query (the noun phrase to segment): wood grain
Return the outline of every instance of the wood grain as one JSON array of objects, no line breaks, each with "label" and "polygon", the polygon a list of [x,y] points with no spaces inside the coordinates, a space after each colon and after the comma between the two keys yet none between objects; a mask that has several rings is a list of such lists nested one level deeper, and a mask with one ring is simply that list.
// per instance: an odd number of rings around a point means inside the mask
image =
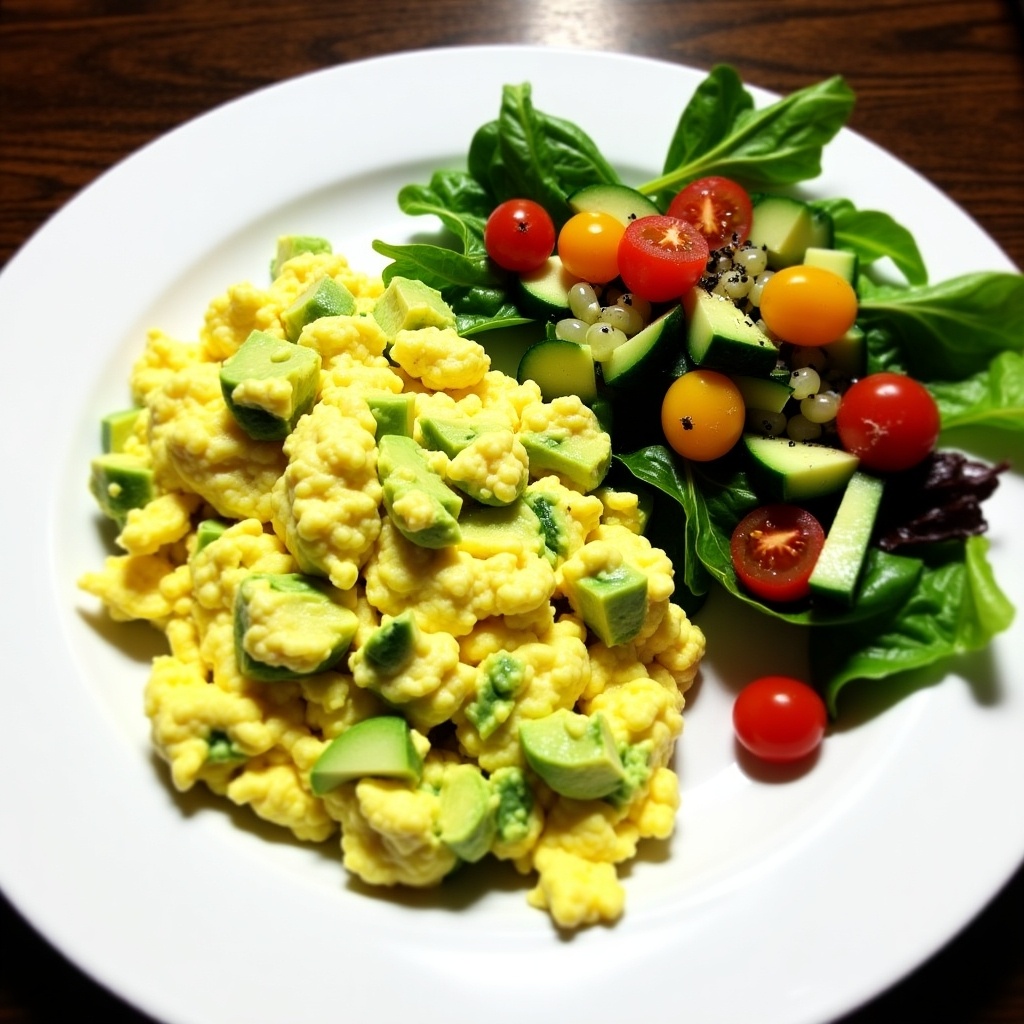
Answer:
[{"label": "wood grain", "polygon": [[[525,43],[637,53],[706,69],[719,62],[732,63],[750,84],[785,92],[837,72],[845,75],[859,97],[851,127],[908,163],[964,207],[1018,264],[1024,266],[1024,39],[1020,0],[864,0],[856,4],[826,0],[780,0],[758,4],[733,0],[529,0],[502,4],[465,0],[351,0],[343,4],[214,0],[1,0],[0,5],[0,266],[8,260],[53,213],[110,166],[187,119],[259,87],[330,65],[399,50],[483,43]],[[845,1024],[941,1022],[945,1024],[1024,1023],[1024,871],[1020,873],[966,931],[898,986],[845,1019]],[[138,1024],[146,1019],[94,984],[42,941],[6,903],[0,903],[0,1024],[39,1024],[89,1019]]]}]

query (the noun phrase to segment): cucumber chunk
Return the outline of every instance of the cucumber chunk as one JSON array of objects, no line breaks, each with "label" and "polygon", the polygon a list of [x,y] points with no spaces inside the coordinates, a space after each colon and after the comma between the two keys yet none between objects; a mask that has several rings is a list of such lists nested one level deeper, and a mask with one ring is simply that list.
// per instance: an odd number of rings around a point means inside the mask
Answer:
[{"label": "cucumber chunk", "polygon": [[861,571],[883,494],[884,482],[879,478],[857,470],[850,478],[818,559],[809,581],[812,594],[836,601],[846,606],[852,605]]},{"label": "cucumber chunk", "polygon": [[573,284],[577,283],[577,278],[565,269],[560,258],[554,254],[537,270],[517,277],[518,305],[524,314],[540,320],[555,320],[570,316],[568,293]]},{"label": "cucumber chunk", "polygon": [[598,212],[608,214],[626,226],[636,219],[647,216],[656,215],[661,212],[647,196],[628,186],[610,183],[599,183],[585,186],[574,192],[568,198],[567,203],[575,213],[584,212]]},{"label": "cucumber chunk", "polygon": [[818,497],[838,491],[845,487],[860,463],[857,457],[840,449],[810,442],[794,441],[785,437],[767,437],[750,433],[743,435],[743,441],[752,460],[754,473],[774,498],[784,501],[797,501]]},{"label": "cucumber chunk", "polygon": [[681,307],[675,305],[614,350],[611,355],[602,365],[603,378],[606,385],[611,388],[620,389],[653,384],[679,347],[682,338],[683,316]]},{"label": "cucumber chunk", "polygon": [[847,281],[850,285],[855,287],[859,270],[859,260],[856,254],[849,251],[812,246],[807,248],[804,254],[803,263],[808,266],[813,266],[828,270]]},{"label": "cucumber chunk", "polygon": [[548,339],[535,344],[527,350],[520,362],[517,374],[517,381],[533,380],[540,387],[543,399],[548,402],[557,397],[575,394],[586,404],[597,398],[597,384],[594,360],[589,346],[559,339]]},{"label": "cucumber chunk", "polygon": [[687,347],[690,357],[697,366],[726,373],[754,376],[768,376],[778,362],[778,350],[769,338],[729,298],[695,287],[686,294],[683,301],[687,319]]},{"label": "cucumber chunk", "polygon": [[742,395],[745,407],[749,410],[762,410],[777,413],[782,412],[793,393],[793,387],[788,383],[770,378],[753,377],[744,375],[733,375],[732,379]]},{"label": "cucumber chunk", "polygon": [[777,269],[802,263],[807,247],[831,248],[834,235],[832,220],[829,215],[796,198],[785,196],[766,196],[755,204],[749,240],[752,245],[765,248],[769,267]]}]

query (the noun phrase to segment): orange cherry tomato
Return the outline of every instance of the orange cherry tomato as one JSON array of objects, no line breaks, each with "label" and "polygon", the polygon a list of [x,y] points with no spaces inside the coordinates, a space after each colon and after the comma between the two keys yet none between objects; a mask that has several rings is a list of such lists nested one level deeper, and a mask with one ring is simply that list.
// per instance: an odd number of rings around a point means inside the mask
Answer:
[{"label": "orange cherry tomato", "polygon": [[764,284],[760,302],[760,314],[770,331],[779,338],[794,345],[812,347],[826,345],[839,339],[855,323],[858,306],[856,292],[846,280],[829,270],[816,266],[796,265],[776,271]]},{"label": "orange cherry tomato", "polygon": [[606,283],[618,276],[618,250],[620,241],[625,231],[625,226],[610,214],[593,211],[584,211],[574,215],[567,220],[559,233],[557,244],[557,252],[565,268],[578,279],[592,283]]}]

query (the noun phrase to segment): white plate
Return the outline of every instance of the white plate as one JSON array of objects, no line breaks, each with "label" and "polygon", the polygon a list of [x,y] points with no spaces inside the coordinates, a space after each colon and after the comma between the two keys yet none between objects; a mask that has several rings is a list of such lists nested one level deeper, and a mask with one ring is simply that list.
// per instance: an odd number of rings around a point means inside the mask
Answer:
[{"label": "white plate", "polygon": [[[377,269],[371,239],[399,240],[429,225],[402,217],[394,200],[399,187],[462,160],[474,128],[496,115],[502,83],[531,81],[538,108],[578,121],[631,180],[657,172],[679,113],[703,73],[648,60],[594,53],[501,47],[409,53],[347,65],[287,82],[215,110],[147,147],[97,181],[39,232],[0,275],[0,317],[9,354],[3,381],[5,569],[0,764],[0,879],[9,898],[55,945],[96,978],[158,1019],[196,1024],[308,1021],[339,1013],[350,1019],[505,1022],[652,1019],[793,1024],[830,1018],[866,1000],[924,960],[969,919],[1012,873],[1024,850],[1024,819],[1017,804],[1024,775],[1024,694],[1013,686],[1012,653],[1022,649],[1022,622],[984,654],[922,677],[896,701],[855,699],[852,724],[831,734],[812,770],[787,778],[750,774],[736,760],[728,718],[732,694],[753,673],[802,667],[796,635],[765,630],[727,600],[714,600],[701,618],[711,644],[702,680],[691,701],[679,761],[685,799],[675,840],[648,851],[627,874],[628,912],[620,924],[563,938],[523,900],[527,883],[509,872],[470,873],[440,892],[404,897],[366,894],[347,881],[336,855],[283,840],[205,796],[176,797],[150,751],[140,693],[160,637],[146,626],[110,626],[73,583],[105,554],[84,480],[100,414],[125,403],[127,370],[150,325],[193,338],[208,300],[236,280],[264,281],[274,238],[287,230],[326,235],[359,266]],[[852,196],[862,207],[892,210],[917,234],[935,280],[966,270],[1010,268],[1009,260],[963,213],[907,168],[850,132],[832,144],[814,194]],[[1018,607],[1024,607],[1024,548],[1012,514],[1024,498],[1021,477],[1007,474],[988,510],[998,576]]]}]

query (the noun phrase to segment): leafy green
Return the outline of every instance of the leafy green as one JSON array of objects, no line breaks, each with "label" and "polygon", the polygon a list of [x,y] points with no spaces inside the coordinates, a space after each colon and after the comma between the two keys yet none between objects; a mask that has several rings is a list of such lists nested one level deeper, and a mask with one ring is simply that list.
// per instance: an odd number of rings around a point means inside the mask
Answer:
[{"label": "leafy green", "polygon": [[[1024,276],[1009,272],[975,272],[930,285],[908,287],[875,285],[862,279],[858,322],[869,331],[869,351],[874,350],[873,370],[889,366],[898,358],[904,371],[923,381],[956,380],[985,370],[993,357],[1004,351],[1020,351],[1024,346]],[[872,346],[870,332],[874,327],[883,331]],[[877,341],[886,340],[888,347],[883,350]]]},{"label": "leafy green", "polygon": [[840,75],[796,91],[767,106],[756,110],[735,69],[727,65],[716,65],[698,88],[682,113],[670,145],[662,176],[640,186],[640,191],[651,195],[679,187],[698,177],[713,174],[736,178],[752,189],[790,185],[820,175],[822,149],[849,119],[855,96]]},{"label": "leafy green", "polygon": [[928,274],[914,236],[887,213],[873,210],[858,210],[852,201],[843,198],[812,200],[811,207],[829,214],[833,222],[835,247],[855,253],[862,268],[870,266],[881,258],[889,257],[911,285],[927,284]]},{"label": "leafy green", "polygon": [[1016,352],[1003,352],[994,358],[988,368],[960,381],[942,381],[929,383],[928,388],[938,404],[943,430],[967,427],[981,427],[1013,431],[1024,431],[1024,356]]},{"label": "leafy green", "polygon": [[970,537],[963,545],[949,545],[922,571],[917,587],[906,602],[884,614],[850,625],[812,631],[810,646],[812,673],[821,682],[831,714],[836,715],[839,692],[851,681],[882,678],[930,665],[955,655],[984,648],[996,634],[1008,628],[1014,618],[1014,610],[996,584],[987,557],[988,541],[981,537]]}]

